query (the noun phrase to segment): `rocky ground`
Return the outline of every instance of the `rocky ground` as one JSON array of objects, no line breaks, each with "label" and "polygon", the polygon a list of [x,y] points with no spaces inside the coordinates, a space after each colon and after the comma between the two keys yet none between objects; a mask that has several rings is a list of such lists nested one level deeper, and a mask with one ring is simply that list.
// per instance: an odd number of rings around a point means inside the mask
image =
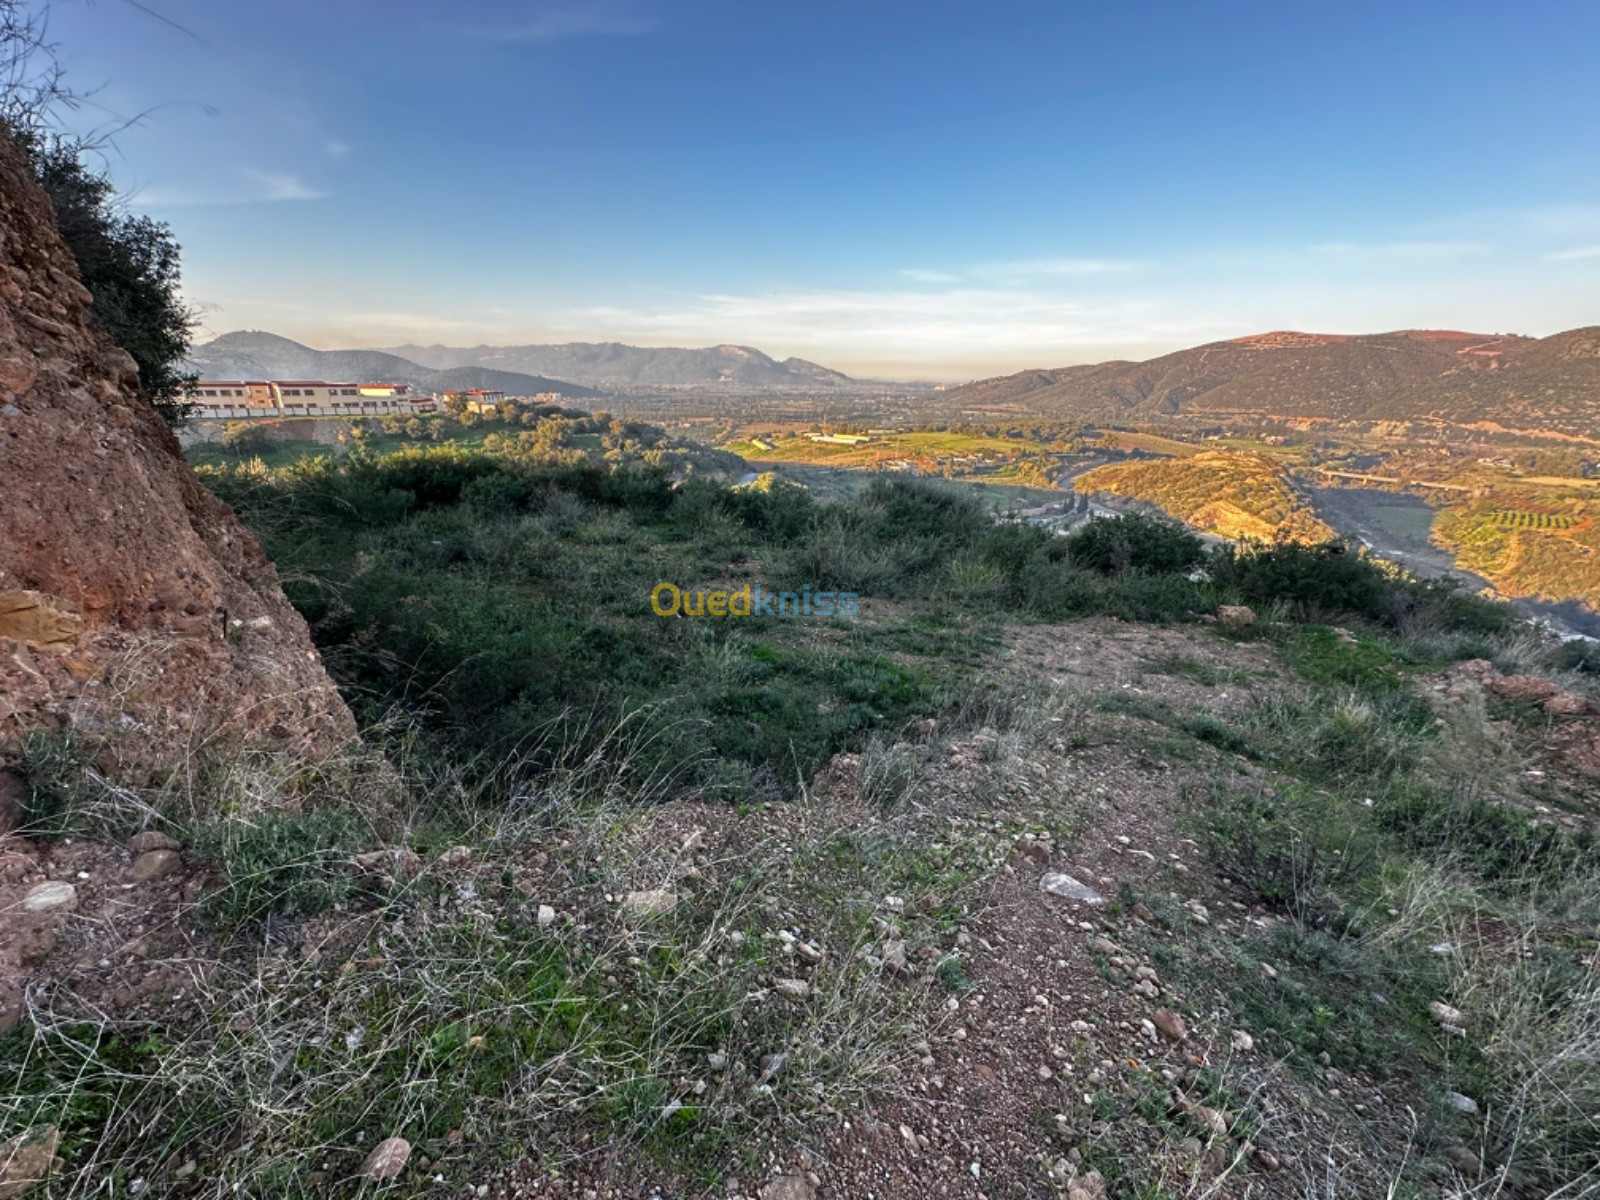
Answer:
[{"label": "rocky ground", "polygon": [[[468,1104],[457,1127],[431,1139],[391,1126],[282,1157],[313,1192],[352,1186],[588,1200],[701,1195],[782,1200],[1159,1196],[1385,1196],[1428,1102],[1411,1078],[1290,1064],[1281,1038],[1239,1024],[1217,947],[1258,946],[1282,918],[1221,872],[1196,839],[1196,785],[1268,777],[1268,768],[1192,739],[1179,748],[1140,705],[1234,722],[1287,682],[1270,642],[1197,628],[1163,629],[1096,621],[1015,632],[1001,676],[1031,697],[1025,711],[982,710],[908,730],[902,743],[836,758],[795,803],[736,811],[693,803],[610,813],[602,823],[436,852],[386,851],[359,864],[383,889],[431,878],[437,915],[583,946],[593,979],[630,1005],[663,1002],[633,979],[665,948],[739,974],[722,1043],[703,1042],[704,1027],[656,1060],[674,1081],[645,1125],[669,1128],[679,1111],[724,1105],[740,1114],[715,1153],[669,1151],[586,1124],[570,1082],[509,1080],[502,1103]],[[11,1023],[74,1006],[130,1020],[192,1018],[250,1037],[265,1010],[242,994],[272,981],[325,1007],[330,1037],[355,980],[390,976],[399,987],[429,987],[405,962],[405,939],[422,918],[338,913],[286,926],[250,955],[219,956],[190,917],[207,877],[181,846],[150,832],[123,846],[5,840],[0,851],[0,995]],[[1571,826],[1587,823],[1596,791],[1583,752],[1597,725],[1586,695],[1470,662],[1420,683],[1446,720],[1493,703],[1536,706],[1545,724],[1490,714],[1473,735],[1493,739],[1503,769],[1532,790],[1517,801]],[[1460,1095],[1461,1136],[1430,1143],[1432,1194],[1492,1194],[1470,1135],[1477,1102]],[[178,1153],[140,1177],[173,1195],[222,1194]],[[1230,965],[1276,982],[1289,966],[1239,955]],[[465,1017],[480,1050],[495,1021],[487,1007]],[[1441,996],[1433,1021],[1448,1031],[1460,1016]],[[81,1173],[54,1195],[91,1190]]]}]

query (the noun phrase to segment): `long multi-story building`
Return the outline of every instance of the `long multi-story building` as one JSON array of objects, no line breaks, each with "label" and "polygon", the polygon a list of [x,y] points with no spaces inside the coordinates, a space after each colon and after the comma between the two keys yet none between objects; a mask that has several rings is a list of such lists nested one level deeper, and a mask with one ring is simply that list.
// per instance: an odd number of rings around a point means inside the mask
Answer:
[{"label": "long multi-story building", "polygon": [[438,405],[433,395],[413,395],[408,384],[378,383],[347,383],[309,380],[258,381],[200,380],[193,398],[197,419],[233,420],[404,415],[435,411]]}]

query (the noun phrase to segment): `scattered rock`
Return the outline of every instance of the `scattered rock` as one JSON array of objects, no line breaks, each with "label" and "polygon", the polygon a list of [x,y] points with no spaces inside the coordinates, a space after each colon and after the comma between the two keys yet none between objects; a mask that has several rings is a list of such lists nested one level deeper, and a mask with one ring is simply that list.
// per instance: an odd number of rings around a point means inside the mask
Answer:
[{"label": "scattered rock", "polygon": [[796,944],[795,951],[798,957],[808,964],[814,965],[821,962],[824,956],[822,951],[811,943],[802,941]]},{"label": "scattered rock", "polygon": [[1475,1178],[1482,1174],[1482,1162],[1476,1154],[1466,1146],[1457,1144],[1446,1148],[1443,1157],[1461,1174],[1469,1178]]},{"label": "scattered rock", "polygon": [[1480,1110],[1476,1101],[1461,1093],[1452,1091],[1446,1093],[1445,1100],[1453,1109],[1468,1115],[1478,1115]]},{"label": "scattered rock", "polygon": [[1242,1030],[1236,1030],[1232,1032],[1231,1045],[1233,1050],[1240,1053],[1248,1053],[1254,1050],[1254,1040],[1251,1034]]},{"label": "scattered rock", "polygon": [[778,1052],[761,1057],[760,1064],[761,1071],[758,1080],[758,1084],[770,1082],[784,1071],[788,1062],[788,1056],[786,1052]]},{"label": "scattered rock", "polygon": [[25,894],[22,900],[22,907],[25,912],[38,913],[73,907],[76,903],[76,889],[72,884],[59,881],[48,881],[35,886]]},{"label": "scattered rock", "polygon": [[628,915],[638,917],[648,917],[667,914],[675,909],[678,899],[676,892],[665,889],[646,889],[627,893],[622,900],[623,911]]},{"label": "scattered rock", "polygon": [[391,1179],[397,1177],[405,1167],[411,1155],[411,1145],[406,1139],[399,1137],[389,1137],[378,1143],[363,1162],[359,1173],[366,1178],[377,1179]]},{"label": "scattered rock", "polygon": [[556,920],[556,910],[548,904],[539,904],[537,912],[536,925],[542,929],[550,927]]},{"label": "scattered rock", "polygon": [[59,1129],[53,1125],[43,1125],[30,1128],[0,1144],[0,1200],[11,1200],[22,1195],[49,1175],[56,1165],[56,1152],[60,1138]]},{"label": "scattered rock", "polygon": [[137,834],[128,839],[127,847],[136,853],[165,850],[170,851],[177,851],[181,849],[181,844],[177,839],[159,831],[149,830]]},{"label": "scattered rock", "polygon": [[129,877],[133,882],[148,882],[163,878],[181,870],[182,864],[181,857],[177,851],[169,849],[157,849],[143,852],[134,860]]},{"label": "scattered rock", "polygon": [[1225,1114],[1214,1108],[1203,1105],[1195,1107],[1192,1114],[1196,1122],[1216,1136],[1225,1136],[1229,1127],[1229,1121]]},{"label": "scattered rock", "polygon": [[1187,1034],[1186,1024],[1181,1016],[1167,1008],[1160,1008],[1153,1014],[1152,1021],[1159,1033],[1169,1041],[1180,1042],[1186,1038]]},{"label": "scattered rock", "polygon": [[1067,1200],[1106,1200],[1107,1194],[1104,1179],[1099,1170],[1092,1170],[1074,1179],[1067,1189]]},{"label": "scattered rock", "polygon": [[1043,875],[1040,882],[1041,891],[1057,896],[1095,906],[1103,904],[1105,899],[1099,892],[1071,876],[1061,872],[1050,872]]},{"label": "scattered rock", "polygon": [[357,870],[370,877],[383,890],[392,889],[398,881],[415,877],[423,868],[422,858],[408,847],[387,847],[354,855],[350,861]]},{"label": "scattered rock", "polygon": [[774,981],[774,990],[779,994],[791,998],[800,999],[809,995],[810,987],[809,983],[803,979],[781,978]]},{"label": "scattered rock", "polygon": [[1254,624],[1256,620],[1256,615],[1251,607],[1242,605],[1221,605],[1217,611],[1217,618],[1222,627],[1236,629],[1246,627]]},{"label": "scattered rock", "polygon": [[891,939],[883,943],[881,953],[883,964],[886,969],[896,974],[905,974],[908,970],[908,961],[906,944],[903,940]]},{"label": "scattered rock", "polygon": [[728,1055],[721,1051],[713,1051],[707,1055],[707,1067],[714,1072],[720,1072],[726,1069],[728,1062]]},{"label": "scattered rock", "polygon": [[1592,707],[1590,701],[1584,696],[1570,692],[1563,691],[1551,696],[1543,703],[1544,710],[1551,715],[1582,716],[1590,712]]},{"label": "scattered rock", "polygon": [[437,862],[441,867],[454,868],[462,866],[471,861],[473,854],[472,848],[465,845],[458,845],[442,852],[437,858]]},{"label": "scattered rock", "polygon": [[1563,691],[1557,684],[1541,677],[1528,675],[1495,675],[1487,679],[1485,686],[1491,694],[1506,699],[1529,702],[1543,702],[1559,694]]},{"label": "scattered rock", "polygon": [[1429,1006],[1429,1012],[1434,1021],[1441,1026],[1464,1027],[1465,1017],[1461,1010],[1441,1001],[1434,1001]]},{"label": "scattered rock", "polygon": [[1043,843],[1032,839],[1025,839],[1017,844],[1017,852],[1023,859],[1037,867],[1044,867],[1049,863],[1051,856],[1050,848]]},{"label": "scattered rock", "polygon": [[1252,1153],[1252,1158],[1258,1167],[1267,1172],[1275,1172],[1280,1168],[1281,1164],[1277,1156],[1270,1151],[1257,1146]]},{"label": "scattered rock", "polygon": [[759,1200],[815,1200],[815,1190],[807,1178],[801,1174],[787,1174],[776,1177],[758,1191]]}]

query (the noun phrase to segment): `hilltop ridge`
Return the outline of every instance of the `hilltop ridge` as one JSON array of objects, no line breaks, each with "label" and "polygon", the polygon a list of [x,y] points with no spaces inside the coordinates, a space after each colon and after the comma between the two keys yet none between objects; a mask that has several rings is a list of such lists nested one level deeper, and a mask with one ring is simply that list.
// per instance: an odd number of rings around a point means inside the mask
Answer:
[{"label": "hilltop ridge", "polygon": [[1140,362],[1116,361],[1023,372],[979,381],[945,392],[945,399],[969,408],[1011,408],[1054,417],[1090,420],[1167,419],[1206,421],[1240,417],[1342,422],[1409,420],[1454,425],[1491,423],[1500,428],[1590,439],[1600,436],[1600,327],[1584,327],[1543,338],[1426,330],[1350,335],[1277,331],[1199,346]]},{"label": "hilltop ridge", "polygon": [[460,347],[407,345],[389,348],[389,352],[436,369],[477,367],[550,374],[599,388],[620,387],[733,385],[766,388],[846,387],[859,383],[849,376],[808,360],[792,357],[779,361],[755,347],[727,344],[698,348],[633,346],[615,342]]}]

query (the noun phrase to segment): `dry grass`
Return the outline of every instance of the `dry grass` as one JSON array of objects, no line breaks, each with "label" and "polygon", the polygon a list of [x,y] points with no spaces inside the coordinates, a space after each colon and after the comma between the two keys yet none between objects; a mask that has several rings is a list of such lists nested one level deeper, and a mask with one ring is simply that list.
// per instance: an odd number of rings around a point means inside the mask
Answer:
[{"label": "dry grass", "polygon": [[[513,1147],[545,1173],[598,1171],[619,1154],[688,1176],[723,1168],[752,1136],[797,1132],[815,1118],[852,1109],[900,1076],[943,1009],[925,1002],[952,934],[1010,847],[984,826],[954,830],[913,793],[940,741],[873,743],[860,761],[861,784],[740,813],[682,792],[683,771],[642,772],[658,723],[637,712],[597,735],[581,715],[545,732],[538,759],[554,766],[529,779],[511,765],[470,787],[459,773],[365,778],[370,764],[356,759],[309,775],[264,755],[204,764],[149,795],[113,789],[90,771],[88,809],[102,825],[162,825],[225,853],[215,947],[184,1005],[168,1019],[134,1023],[100,1010],[68,983],[34,992],[31,1030],[8,1041],[16,1084],[0,1093],[0,1132],[51,1122],[66,1129],[67,1171],[53,1184],[57,1196],[99,1195],[109,1183],[205,1196],[281,1195],[352,1179],[366,1151],[384,1136],[405,1135],[438,1172],[485,1168],[485,1146]],[[292,843],[294,859],[273,864],[249,838],[286,810],[310,819],[331,796],[363,816],[370,841],[421,847],[420,869],[375,892],[351,874],[344,848]],[[980,686],[949,732],[981,720],[982,769],[1002,788],[1035,738],[1060,735],[1062,715]],[[671,892],[670,911],[631,913],[630,895]],[[884,965],[887,942],[909,946],[907,969]],[[293,895],[261,884],[297,879]],[[937,912],[915,899],[938,893]]]}]

